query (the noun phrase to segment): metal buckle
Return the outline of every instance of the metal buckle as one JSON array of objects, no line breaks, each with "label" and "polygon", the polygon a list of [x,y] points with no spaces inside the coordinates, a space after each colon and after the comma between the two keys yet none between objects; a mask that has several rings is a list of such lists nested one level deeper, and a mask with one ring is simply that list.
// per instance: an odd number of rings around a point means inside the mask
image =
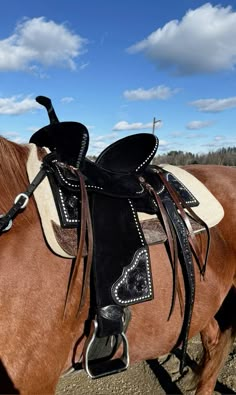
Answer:
[{"label": "metal buckle", "polygon": [[[4,232],[10,230],[12,226],[12,220],[10,219],[8,223],[5,227],[6,228],[4,228],[0,231]],[[1,214],[0,217],[1,218],[5,217],[5,215],[3,214]]]},{"label": "metal buckle", "polygon": [[20,208],[23,209],[26,207],[29,201],[29,199],[28,195],[27,195],[24,193],[20,193],[20,194],[16,196],[14,203],[15,204],[18,202],[21,197],[25,198],[25,200],[21,206]]},{"label": "metal buckle", "polygon": [[127,369],[129,365],[129,347],[127,338],[124,332],[120,333],[121,338],[123,347],[123,352],[121,358],[111,359],[101,358],[90,360],[90,354],[94,346],[98,347],[99,339],[104,340],[104,338],[97,337],[98,327],[98,323],[96,319],[92,321],[93,328],[92,326],[90,333],[84,349],[83,367],[89,376],[89,377],[94,379],[121,372]]}]

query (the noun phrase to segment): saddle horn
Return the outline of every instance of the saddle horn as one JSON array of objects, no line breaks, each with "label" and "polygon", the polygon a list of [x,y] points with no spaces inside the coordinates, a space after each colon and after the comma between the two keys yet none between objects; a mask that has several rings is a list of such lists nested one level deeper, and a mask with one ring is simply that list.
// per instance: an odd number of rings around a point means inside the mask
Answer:
[{"label": "saddle horn", "polygon": [[78,122],[60,122],[57,116],[51,101],[51,99],[45,96],[37,96],[35,100],[46,108],[50,120],[50,124],[40,129],[33,134],[28,142],[35,144],[40,147],[46,147],[50,149],[51,152],[55,151],[57,155],[58,160],[67,164],[69,164],[77,168],[79,167],[84,159],[87,152],[89,141],[89,134],[86,126]]},{"label": "saddle horn", "polygon": [[41,105],[45,107],[47,111],[50,122],[50,124],[58,124],[59,122],[59,120],[57,116],[51,101],[51,99],[45,96],[37,96],[35,100]]}]

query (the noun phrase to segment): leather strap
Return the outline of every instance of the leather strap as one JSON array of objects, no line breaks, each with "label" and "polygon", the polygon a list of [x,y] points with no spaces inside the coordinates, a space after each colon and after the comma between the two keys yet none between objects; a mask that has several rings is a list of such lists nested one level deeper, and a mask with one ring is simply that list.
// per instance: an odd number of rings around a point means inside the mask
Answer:
[{"label": "leather strap", "polygon": [[89,289],[89,283],[91,267],[92,262],[93,242],[93,238],[91,221],[88,197],[85,185],[83,176],[79,169],[71,168],[77,175],[80,182],[81,200],[81,215],[80,238],[79,245],[74,267],[68,286],[64,309],[64,318],[65,318],[67,307],[69,301],[72,296],[80,265],[81,260],[83,255],[83,251],[86,237],[86,233],[88,236],[88,247],[87,245],[88,254],[86,263],[86,267],[83,284],[80,302],[76,315],[78,316],[83,306],[84,306],[87,294],[87,290]]},{"label": "leather strap", "polygon": [[11,220],[15,218],[19,211],[26,206],[26,202],[28,198],[32,195],[34,191],[37,187],[42,181],[46,175],[46,169],[42,168],[31,183],[30,184],[24,193],[19,194],[16,198],[17,199],[13,205],[10,209],[5,215],[0,218],[0,234],[6,228]]},{"label": "leather strap", "polygon": [[[177,207],[189,233],[189,242],[191,246],[194,256],[200,270],[201,274],[205,273],[208,256],[209,252],[210,240],[210,234],[209,229],[206,223],[199,217],[195,213],[185,202],[178,193],[170,184],[166,179],[164,175],[164,172],[161,168],[158,173],[162,181],[170,195]],[[186,208],[191,216],[199,223],[204,227],[207,233],[207,243],[206,252],[204,258],[202,253],[199,249],[195,234],[189,219],[184,209]]]},{"label": "leather strap", "polygon": [[173,285],[172,300],[170,309],[168,317],[168,321],[172,313],[175,303],[176,298],[177,280],[177,270],[178,250],[176,236],[171,222],[162,201],[160,197],[153,187],[149,184],[144,181],[141,177],[140,180],[145,187],[153,197],[159,208],[162,221],[166,232],[170,255],[170,261],[173,273]]}]

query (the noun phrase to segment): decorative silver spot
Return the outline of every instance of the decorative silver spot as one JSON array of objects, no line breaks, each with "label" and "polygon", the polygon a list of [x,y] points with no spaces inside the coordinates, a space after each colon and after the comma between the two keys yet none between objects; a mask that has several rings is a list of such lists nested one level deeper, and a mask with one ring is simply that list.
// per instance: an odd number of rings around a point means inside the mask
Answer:
[{"label": "decorative silver spot", "polygon": [[155,152],[158,145],[158,141],[156,138],[156,143],[153,149],[147,158],[134,170],[137,172],[141,169],[139,168],[143,167],[146,164],[153,155]]},{"label": "decorative silver spot", "polygon": [[135,223],[138,233],[140,240],[143,246],[145,245],[144,239],[142,235],[141,225],[140,225],[138,217],[135,209],[134,208],[132,201],[129,198],[128,201],[130,205],[134,219]]}]

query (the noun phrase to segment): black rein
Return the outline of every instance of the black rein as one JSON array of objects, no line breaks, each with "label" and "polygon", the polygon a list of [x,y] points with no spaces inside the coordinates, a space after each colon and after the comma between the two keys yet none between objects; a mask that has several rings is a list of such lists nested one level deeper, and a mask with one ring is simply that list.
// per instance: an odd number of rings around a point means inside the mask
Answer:
[{"label": "black rein", "polygon": [[6,230],[10,229],[10,225],[12,221],[19,212],[27,206],[29,198],[33,193],[34,191],[43,180],[47,174],[47,170],[46,166],[42,166],[42,167],[34,179],[29,185],[25,192],[21,193],[17,195],[13,205],[7,213],[1,216],[0,221],[0,234]]}]

